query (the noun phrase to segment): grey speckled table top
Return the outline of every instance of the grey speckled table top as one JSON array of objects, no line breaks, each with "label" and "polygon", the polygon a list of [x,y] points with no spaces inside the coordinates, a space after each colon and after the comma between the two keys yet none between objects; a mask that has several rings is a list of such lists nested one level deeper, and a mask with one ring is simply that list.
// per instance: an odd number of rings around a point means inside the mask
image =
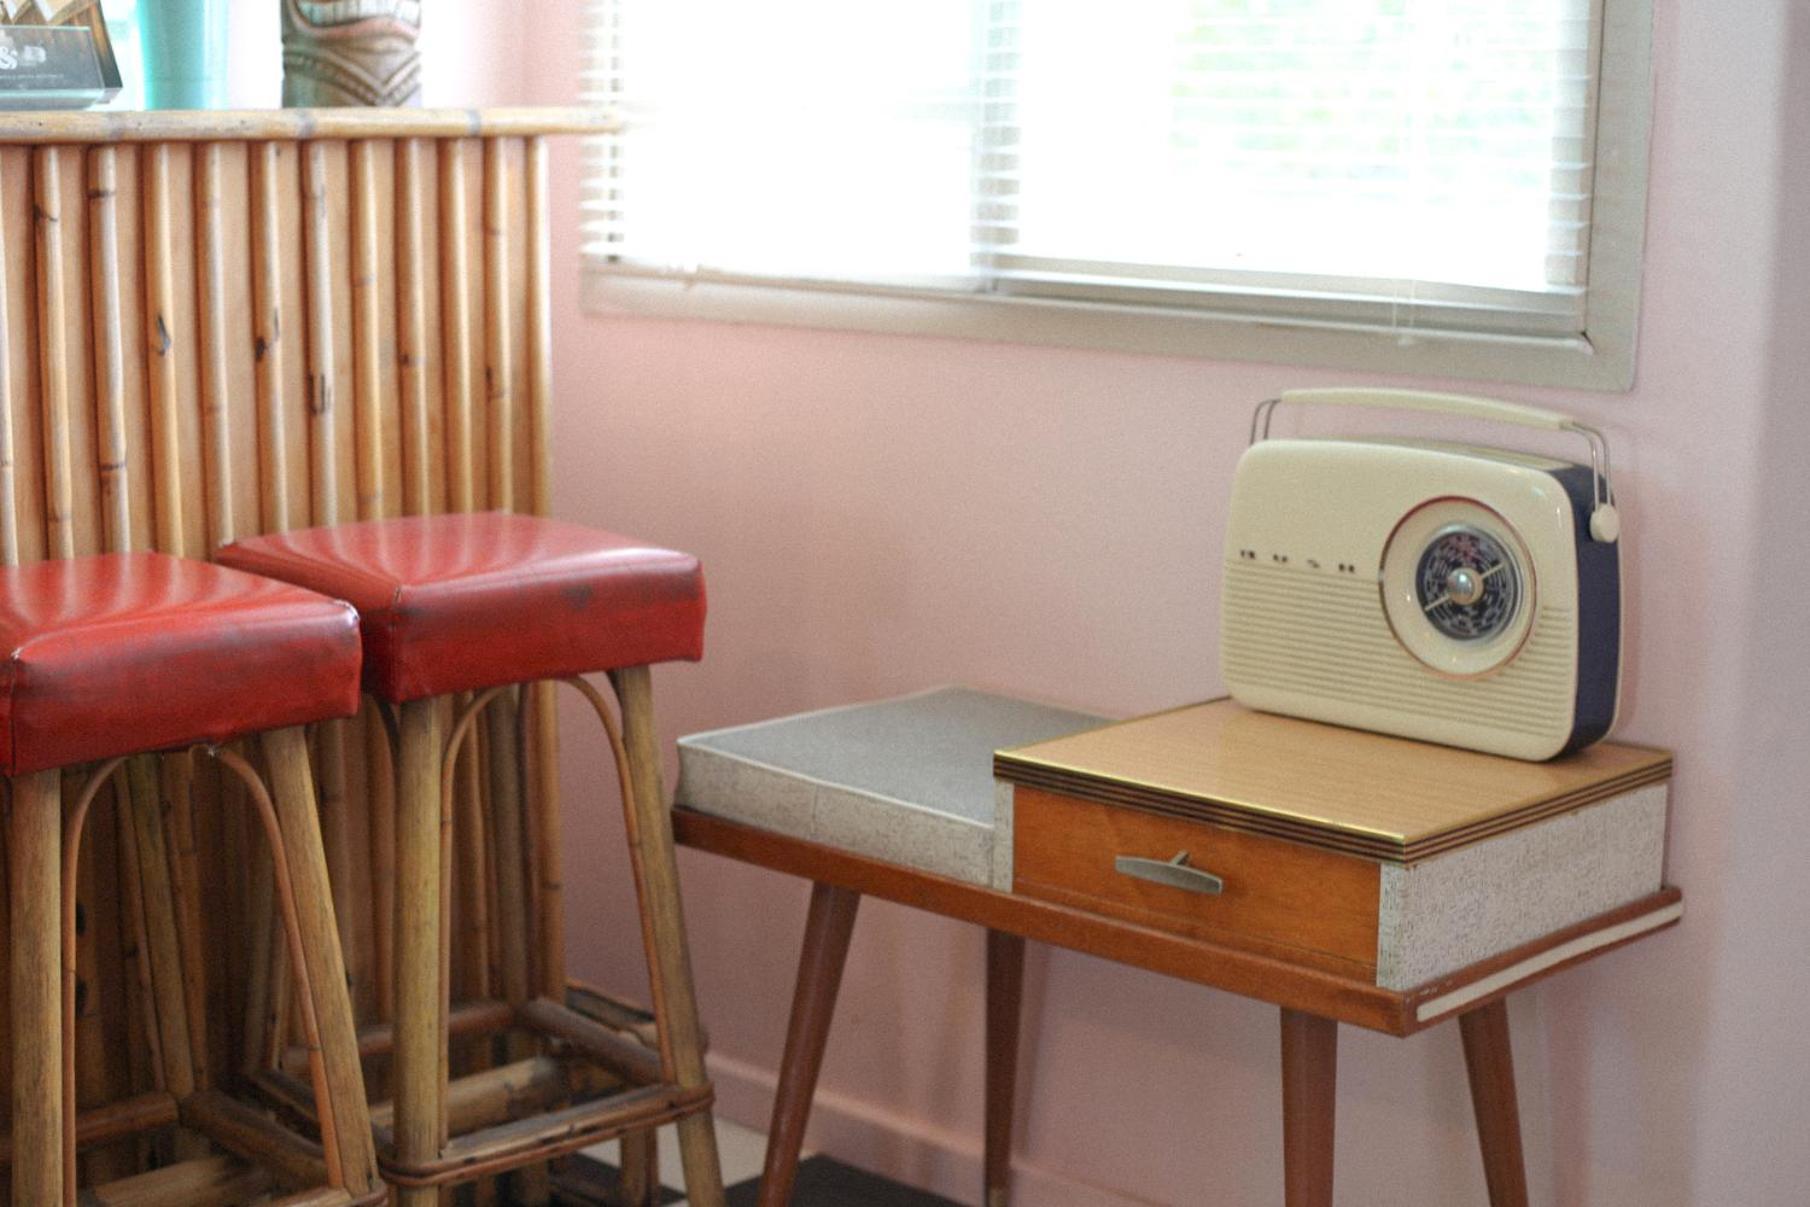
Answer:
[{"label": "grey speckled table top", "polygon": [[1055,738],[1100,724],[1100,718],[966,688],[939,688],[895,699],[845,706],[679,738],[679,803],[692,809],[871,857],[980,883],[1010,883],[1012,804],[994,789],[994,750]]},{"label": "grey speckled table top", "polygon": [[946,687],[908,696],[829,709],[682,737],[681,751],[725,757],[796,777],[989,826],[994,815],[993,751],[1045,740],[1097,726],[1102,718],[960,687]]}]

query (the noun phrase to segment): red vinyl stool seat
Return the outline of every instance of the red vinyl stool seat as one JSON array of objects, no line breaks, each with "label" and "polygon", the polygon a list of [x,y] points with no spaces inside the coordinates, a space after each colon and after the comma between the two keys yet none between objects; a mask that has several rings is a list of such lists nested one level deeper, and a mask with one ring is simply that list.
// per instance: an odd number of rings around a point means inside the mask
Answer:
[{"label": "red vinyl stool seat", "polygon": [[[74,1044],[76,872],[83,824],[99,788],[119,773],[123,803],[136,811],[161,809],[157,760],[127,757],[200,745],[244,781],[271,843],[304,1029],[318,1054],[310,1070],[323,1139],[321,1184],[292,1190],[342,1191],[341,1202],[382,1194],[369,1144],[351,1136],[366,1125],[364,1095],[300,725],[356,711],[361,657],[355,612],[342,602],[281,582],[160,553],[83,556],[0,570],[0,639],[11,653],[0,676],[0,769],[9,777],[10,953],[14,1063],[14,1202],[76,1202]],[[155,966],[157,1033],[164,1062],[158,1102],[144,1104],[147,1118],[181,1121],[242,1158],[258,1155],[237,1130],[245,1110],[217,1091],[197,1090],[178,968]],[[251,734],[263,735],[277,798],[241,757],[216,745]],[[66,814],[63,807],[60,769],[100,760]],[[169,906],[146,889],[147,926],[173,937],[178,924]],[[245,1183],[273,1190],[296,1178],[278,1165],[266,1176],[248,1166]],[[279,1139],[273,1123],[263,1131],[273,1150],[298,1142]],[[162,869],[146,868],[143,883],[168,886]]]},{"label": "red vinyl stool seat", "polygon": [[[530,1166],[614,1135],[646,1139],[656,1124],[678,1120],[689,1200],[696,1207],[720,1207],[723,1201],[699,1031],[681,918],[669,815],[660,785],[648,669],[654,663],[701,658],[706,595],[698,559],[602,531],[538,517],[499,513],[463,513],[354,523],[247,538],[220,549],[218,561],[346,600],[361,614],[367,691],[397,709],[398,752],[393,1127],[379,1137],[379,1158],[404,1207],[437,1202],[439,1187]],[[539,1044],[592,1061],[596,1085],[617,1085],[617,1093],[583,1101],[556,1095],[539,1119],[488,1119],[463,1135],[447,1135],[447,1104],[461,1093],[440,1085],[449,990],[439,953],[446,940],[441,824],[454,813],[454,761],[480,712],[488,723],[489,816],[460,818],[496,832],[498,915],[525,898],[521,850],[526,805],[514,754],[523,740],[514,685],[567,681],[585,695],[608,733],[621,784],[655,1005],[652,1048],[631,1027],[611,1026],[574,1007],[564,979],[557,909],[542,913],[536,970],[529,972],[525,920],[499,939],[503,1001],[461,1004],[464,1018],[498,1006],[511,1040],[510,1059],[527,1059]],[[622,714],[620,728],[601,694],[579,675],[609,671]],[[477,692],[446,730],[435,697]],[[558,854],[547,833],[558,813],[539,812],[538,850]]]},{"label": "red vinyl stool seat", "polygon": [[0,770],[9,775],[197,743],[219,743],[234,737],[356,712],[360,661],[356,614],[346,604],[286,583],[156,552],[73,558],[0,569],[0,642],[11,653],[0,675]]},{"label": "red vinyl stool seat", "polygon": [[701,569],[695,557],[638,543],[626,537],[549,519],[501,513],[463,513],[345,524],[249,538],[225,547],[216,555],[221,563],[348,601],[358,610],[363,629],[366,686],[374,695],[395,703],[477,689],[701,657],[705,603]]}]

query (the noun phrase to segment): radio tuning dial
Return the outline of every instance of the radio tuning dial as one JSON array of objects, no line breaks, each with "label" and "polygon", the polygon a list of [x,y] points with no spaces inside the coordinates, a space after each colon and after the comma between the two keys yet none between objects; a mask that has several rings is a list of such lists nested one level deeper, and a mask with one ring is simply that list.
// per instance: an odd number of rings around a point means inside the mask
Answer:
[{"label": "radio tuning dial", "polygon": [[1461,677],[1488,674],[1514,657],[1530,629],[1534,588],[1529,563],[1517,534],[1498,514],[1471,499],[1448,498],[1429,502],[1411,512],[1398,525],[1385,548],[1380,586],[1389,626],[1406,651],[1435,670]]}]

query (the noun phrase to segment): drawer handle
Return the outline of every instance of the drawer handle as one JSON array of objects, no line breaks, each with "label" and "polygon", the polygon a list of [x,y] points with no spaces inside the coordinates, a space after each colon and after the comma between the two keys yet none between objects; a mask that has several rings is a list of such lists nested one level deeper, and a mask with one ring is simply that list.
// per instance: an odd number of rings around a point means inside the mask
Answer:
[{"label": "drawer handle", "polygon": [[1182,850],[1169,861],[1133,856],[1121,855],[1115,858],[1115,869],[1118,873],[1169,887],[1202,894],[1219,895],[1225,885],[1220,877],[1209,872],[1190,866],[1188,853]]}]

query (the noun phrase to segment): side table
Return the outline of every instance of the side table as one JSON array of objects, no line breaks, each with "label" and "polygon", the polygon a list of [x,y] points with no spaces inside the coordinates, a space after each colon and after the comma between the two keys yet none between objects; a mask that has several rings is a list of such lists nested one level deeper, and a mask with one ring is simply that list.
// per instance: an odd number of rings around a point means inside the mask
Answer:
[{"label": "side table", "polygon": [[[958,689],[684,738],[675,834],[681,844],[814,881],[759,1202],[780,1207],[788,1200],[860,898],[868,894],[988,928],[986,1207],[1006,1205],[1025,940],[1040,941],[1240,994],[1280,1007],[1287,1207],[1331,1205],[1338,1023],[1404,1036],[1458,1018],[1492,1207],[1525,1205],[1527,1197],[1505,998],[1525,985],[1678,922],[1682,894],[1660,883],[1670,756],[1631,746],[1601,745],[1563,762],[1529,764],[1247,712],[1224,700],[1112,725]],[[1466,917],[1462,940],[1441,918]]]}]

